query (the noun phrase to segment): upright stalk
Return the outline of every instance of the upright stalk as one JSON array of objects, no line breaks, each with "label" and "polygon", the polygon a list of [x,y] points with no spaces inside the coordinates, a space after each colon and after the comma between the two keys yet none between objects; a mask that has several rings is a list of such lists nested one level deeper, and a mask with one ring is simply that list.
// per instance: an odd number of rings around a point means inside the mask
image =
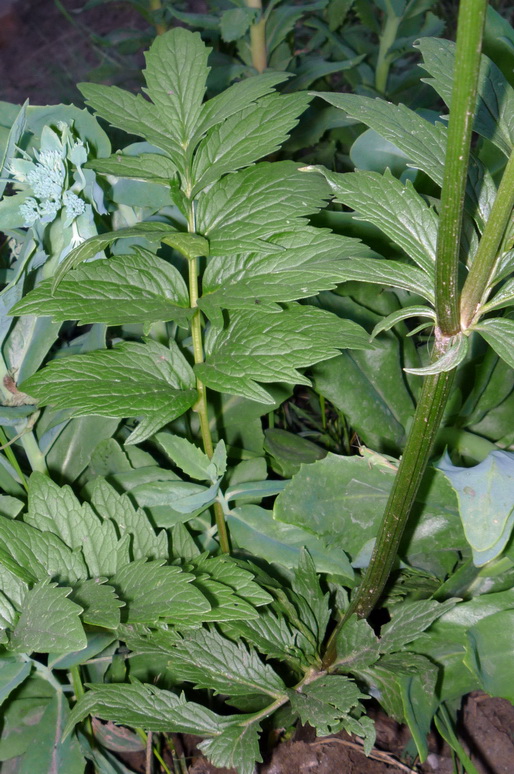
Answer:
[{"label": "upright stalk", "polygon": [[387,5],[387,13],[384,25],[380,39],[375,75],[375,87],[378,92],[382,94],[386,94],[387,83],[391,61],[388,55],[389,50],[395,41],[399,25],[402,19],[394,13],[389,2]]},{"label": "upright stalk", "polygon": [[261,74],[267,67],[267,56],[265,26],[266,21],[262,11],[262,0],[245,0],[247,7],[253,9],[258,9],[261,13],[261,17],[257,23],[251,25],[250,32],[251,51],[252,63],[256,70]]},{"label": "upright stalk", "polygon": [[[161,0],[149,0],[150,10],[154,12],[160,11],[162,7]],[[159,23],[154,23],[156,34],[160,35],[164,34],[167,30],[166,25]]]},{"label": "upright stalk", "polygon": [[482,38],[487,2],[483,0],[461,0],[459,9],[454,72],[443,183],[442,189],[437,248],[436,277],[436,309],[438,325],[443,336],[454,336],[460,329],[458,282],[458,265],[469,152],[476,102]]},{"label": "upright stalk", "polygon": [[[204,362],[201,312],[197,305],[199,296],[198,281],[198,258],[191,258],[189,262],[189,284],[190,306],[195,312],[191,321],[191,330],[193,347],[194,364],[199,364]],[[198,414],[204,450],[210,459],[213,455],[213,445],[209,422],[206,392],[206,388],[202,381],[197,378],[196,385],[198,396],[194,409]],[[220,546],[223,553],[230,553],[229,537],[224,514],[220,503],[216,502],[214,506],[214,512]],[[188,232],[195,234],[196,228],[194,202],[190,200],[188,218]]]},{"label": "upright stalk", "polygon": [[463,329],[467,329],[473,321],[483,301],[495,269],[499,248],[514,207],[514,148],[507,163],[489,218],[486,224],[476,253],[462,292],[461,305],[461,324]]},{"label": "upright stalk", "polygon": [[[473,117],[475,109],[483,27],[487,0],[462,0],[460,6],[454,81],[442,193],[436,264],[436,310],[437,316],[435,358],[439,358],[445,352],[451,341],[451,337],[460,330],[457,275],[464,200]],[[423,384],[413,423],[385,510],[370,564],[346,614],[329,639],[323,660],[323,668],[328,669],[337,657],[337,637],[341,628],[353,613],[363,618],[367,617],[381,596],[397,554],[399,545],[428,462],[450,393],[454,375],[453,371],[427,376]]]}]

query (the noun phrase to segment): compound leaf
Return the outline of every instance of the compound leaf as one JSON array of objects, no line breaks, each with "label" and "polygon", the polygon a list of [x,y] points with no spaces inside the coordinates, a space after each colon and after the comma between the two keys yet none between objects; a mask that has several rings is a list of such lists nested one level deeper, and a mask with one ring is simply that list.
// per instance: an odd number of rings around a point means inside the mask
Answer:
[{"label": "compound leaf", "polygon": [[241,642],[235,643],[212,630],[201,629],[191,633],[174,647],[170,667],[174,676],[182,680],[194,683],[197,688],[209,688],[216,692],[233,696],[244,696],[250,693],[264,693],[275,699],[283,695],[285,688],[283,681],[269,665],[263,663],[255,651],[250,649]]},{"label": "compound leaf", "polygon": [[52,405],[57,408],[71,408],[74,416],[137,417],[141,422],[128,438],[126,443],[139,443],[190,408],[197,398],[193,373],[175,344],[170,341],[170,349],[152,341],[144,343],[125,342],[110,350],[98,350],[88,354],[72,356],[52,361],[48,366],[25,382],[24,387],[43,405]]},{"label": "compound leaf", "polygon": [[54,321],[78,320],[80,325],[99,323],[115,325],[175,320],[184,326],[194,311],[190,309],[187,288],[178,270],[169,263],[140,247],[134,247],[135,254],[119,255],[109,259],[98,260],[82,266],[67,274],[54,291],[52,287],[52,279],[45,280],[23,298],[10,312],[15,315],[27,315],[32,314],[52,317]]},{"label": "compound leaf", "polygon": [[327,675],[304,687],[299,691],[289,691],[292,709],[300,716],[302,723],[307,723],[316,729],[320,736],[325,736],[338,731],[344,726],[344,720],[360,703],[360,698],[367,698],[365,694],[362,694],[354,681],[347,677],[339,675]]},{"label": "compound leaf", "polygon": [[339,348],[365,349],[370,346],[367,334],[355,323],[341,319],[325,311],[309,307],[292,304],[278,313],[243,310],[234,315],[226,330],[215,333],[205,363],[195,367],[197,375],[205,384],[218,391],[227,392],[267,403],[271,402],[271,397],[257,382],[281,382],[310,384],[309,380],[296,370],[330,358],[337,354]]}]

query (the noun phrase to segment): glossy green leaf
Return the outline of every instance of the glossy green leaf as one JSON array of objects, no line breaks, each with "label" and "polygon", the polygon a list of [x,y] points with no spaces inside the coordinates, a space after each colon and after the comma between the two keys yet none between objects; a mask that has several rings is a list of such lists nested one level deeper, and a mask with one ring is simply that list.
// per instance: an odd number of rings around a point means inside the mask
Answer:
[{"label": "glossy green leaf", "polygon": [[427,274],[429,279],[425,278],[425,283],[430,286],[434,275],[438,219],[433,209],[428,206],[409,181],[404,184],[398,180],[387,169],[383,175],[368,171],[360,171],[348,174],[334,173],[322,168],[318,168],[327,180],[335,196],[335,201],[347,205],[356,211],[356,217],[367,220],[375,225],[406,252],[409,257]]},{"label": "glossy green leaf", "polygon": [[116,551],[118,540],[114,526],[111,522],[98,519],[88,504],[81,505],[69,486],[59,487],[45,475],[36,472],[32,474],[29,483],[29,507],[24,522],[44,532],[53,533],[72,549],[83,554],[91,576],[112,575],[116,570]]},{"label": "glossy green leaf", "polygon": [[84,622],[93,626],[116,630],[120,622],[120,608],[124,607],[124,602],[118,599],[114,588],[95,578],[87,580],[74,588],[71,594],[71,599],[83,608],[81,617]]},{"label": "glossy green leaf", "polygon": [[135,156],[118,152],[106,159],[95,159],[87,162],[86,167],[93,169],[99,174],[112,175],[119,177],[142,179],[168,186],[176,174],[176,168],[169,158],[162,154],[152,153],[145,153]]},{"label": "glossy green leaf", "polygon": [[498,450],[490,453],[484,461],[474,467],[468,468],[454,466],[446,454],[437,466],[447,478],[456,492],[459,503],[459,511],[466,537],[472,548],[474,561],[477,566],[482,566],[502,553],[510,537],[514,523],[514,453]]},{"label": "glossy green leaf", "polygon": [[[514,140],[514,91],[508,83],[499,69],[489,58],[482,55],[482,60],[479,78],[477,107],[473,129],[491,141],[508,157],[511,151]],[[432,38],[422,38],[417,45],[423,55],[423,67],[431,77],[424,80],[432,85],[449,107],[451,103],[451,92],[453,81],[455,45],[452,41]]]},{"label": "glossy green leaf", "polygon": [[344,719],[360,705],[360,699],[365,698],[354,681],[347,677],[339,675],[326,675],[308,685],[304,686],[301,691],[289,691],[292,709],[300,716],[302,723],[307,723],[316,729],[320,736],[325,736],[338,731],[344,726]]},{"label": "glossy green leaf", "polygon": [[299,115],[305,111],[310,100],[307,94],[284,95],[273,94],[262,98],[256,103],[235,114],[211,130],[205,139],[201,141],[195,154],[192,170],[193,178],[195,182],[192,192],[193,196],[228,172],[232,172],[255,162],[279,149],[297,122]]},{"label": "glossy green leaf", "polygon": [[229,717],[220,717],[210,710],[198,704],[186,701],[184,696],[179,696],[167,690],[163,690],[151,685],[136,684],[130,685],[91,685],[89,690],[74,707],[64,730],[64,734],[68,736],[75,725],[90,714],[105,720],[113,720],[118,723],[151,731],[160,732],[195,733],[201,735],[209,735],[218,734],[229,721]]},{"label": "glossy green leaf", "polygon": [[194,683],[196,687],[212,689],[216,692],[233,696],[243,696],[249,693],[264,693],[273,698],[281,697],[285,689],[283,681],[269,665],[264,664],[253,649],[249,649],[242,643],[235,643],[223,637],[213,630],[200,629],[188,635],[174,647],[170,664],[173,674],[182,680]]},{"label": "glossy green leaf", "polygon": [[239,395],[263,402],[270,402],[271,396],[256,382],[280,382],[310,384],[309,380],[296,369],[330,358],[337,354],[339,348],[365,349],[370,346],[368,338],[362,328],[351,321],[341,320],[327,312],[311,307],[292,304],[279,313],[253,312],[242,311],[234,315],[227,329],[218,333],[213,333],[205,363],[196,366],[195,370],[199,378],[212,389]]},{"label": "glossy green leaf", "polygon": [[33,668],[29,661],[19,661],[12,657],[4,657],[0,661],[0,705],[6,700],[12,691],[16,689],[28,676]]},{"label": "glossy green leaf", "polygon": [[58,408],[72,408],[74,416],[95,415],[109,417],[138,417],[142,421],[127,439],[127,443],[139,443],[190,408],[196,400],[196,393],[192,371],[176,346],[171,342],[172,350],[150,340],[146,344],[126,342],[110,350],[99,350],[89,354],[73,356],[53,361],[43,370],[27,381],[25,385],[42,405],[52,405]]},{"label": "glossy green leaf", "polygon": [[69,252],[57,268],[53,278],[52,291],[56,288],[67,272],[76,267],[81,263],[94,257],[115,241],[122,238],[134,238],[143,237],[153,244],[159,244],[165,236],[175,233],[175,228],[162,222],[152,221],[139,223],[133,226],[91,237]]},{"label": "glossy green leaf", "polygon": [[514,279],[512,278],[506,281],[494,295],[491,299],[484,304],[481,308],[482,313],[488,312],[494,309],[500,309],[514,305]]},{"label": "glossy green leaf", "polygon": [[239,774],[252,774],[255,770],[255,763],[263,760],[259,750],[259,735],[260,727],[256,722],[243,724],[236,721],[219,735],[212,739],[205,740],[199,744],[199,748],[216,767],[235,767]]},{"label": "glossy green leaf", "polygon": [[390,653],[404,649],[404,646],[415,639],[437,619],[453,608],[458,600],[451,599],[441,603],[436,601],[426,600],[415,602],[405,601],[391,608],[390,616],[392,620],[383,626],[380,633],[379,649],[381,654]]},{"label": "glossy green leaf", "polygon": [[320,209],[329,194],[328,186],[320,176],[310,178],[299,171],[293,162],[286,161],[272,163],[261,163],[222,178],[211,186],[198,200],[196,215],[197,232],[209,238],[211,257],[254,250],[272,252],[277,249],[269,246],[265,240],[291,227],[303,225],[302,219]]},{"label": "glossy green leaf", "polygon": [[195,577],[175,566],[163,566],[163,562],[148,562],[137,560],[120,569],[110,581],[127,607],[127,623],[155,623],[160,619],[167,621],[188,625],[188,613],[195,614],[209,611],[210,606],[206,598],[191,582]]},{"label": "glossy green leaf", "polygon": [[404,309],[400,309],[394,312],[389,315],[376,325],[371,334],[373,338],[385,331],[389,330],[401,321],[414,317],[427,317],[435,320],[436,318],[434,310],[424,306],[410,306]]},{"label": "glossy green leaf", "polygon": [[174,462],[185,474],[194,479],[211,481],[215,482],[219,474],[215,466],[204,452],[197,446],[186,439],[178,436],[167,433],[160,433],[155,436],[155,440],[159,446],[170,460]]},{"label": "glossy green leaf", "polygon": [[514,320],[503,318],[490,319],[482,320],[479,324],[475,325],[473,329],[478,331],[480,334],[502,359],[512,368],[514,368],[514,356],[513,352],[514,334]]},{"label": "glossy green leaf", "polygon": [[67,274],[56,289],[52,291],[52,279],[45,280],[23,298],[10,312],[14,315],[26,315],[30,314],[49,316],[55,321],[78,320],[80,325],[92,323],[104,323],[108,325],[118,325],[130,323],[146,323],[173,320],[185,325],[194,311],[190,309],[187,288],[178,270],[168,262],[139,247],[134,247],[135,254],[117,256],[84,265]]},{"label": "glossy green leaf", "polygon": [[512,702],[514,701],[514,681],[511,666],[514,653],[514,610],[508,609],[485,617],[473,624],[467,632],[467,638],[465,662],[477,677],[483,690],[490,695],[504,698]]},{"label": "glossy green leaf", "polygon": [[60,588],[55,585],[41,580],[27,594],[23,602],[23,610],[11,636],[9,646],[12,651],[29,652],[35,651],[45,653],[56,651],[70,651],[79,650],[86,647],[87,639],[80,620],[81,608],[67,598],[72,589],[66,588]]}]

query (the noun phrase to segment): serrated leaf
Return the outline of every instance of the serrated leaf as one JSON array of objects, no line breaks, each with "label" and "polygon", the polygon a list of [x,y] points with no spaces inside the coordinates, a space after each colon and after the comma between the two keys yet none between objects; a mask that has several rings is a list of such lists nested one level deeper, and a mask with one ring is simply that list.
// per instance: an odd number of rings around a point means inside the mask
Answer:
[{"label": "serrated leaf", "polygon": [[86,647],[88,641],[80,620],[80,614],[83,609],[67,598],[70,593],[71,589],[67,588],[60,588],[46,581],[40,581],[26,594],[23,604],[23,608],[16,626],[10,638],[9,648],[14,651],[23,652],[29,652],[36,651],[44,653],[55,651],[69,651],[80,650]]},{"label": "serrated leaf", "polygon": [[175,320],[185,326],[195,310],[190,309],[187,288],[178,270],[168,262],[139,247],[134,247],[135,254],[121,255],[88,263],[67,274],[54,291],[51,278],[42,282],[10,310],[13,315],[36,315],[52,317],[54,321],[78,320],[80,325],[92,323],[102,323],[113,325]]},{"label": "serrated leaf", "polygon": [[219,767],[235,768],[239,774],[254,774],[256,761],[261,763],[262,759],[259,749],[259,737],[260,727],[256,722],[243,724],[234,723],[215,738],[202,741],[198,746],[213,765]]},{"label": "serrated leaf", "polygon": [[379,649],[381,654],[391,653],[404,649],[405,645],[418,638],[420,634],[430,627],[432,623],[454,607],[459,600],[454,598],[441,603],[436,601],[426,600],[415,602],[404,601],[400,604],[391,608],[391,621],[383,626],[380,633]]},{"label": "serrated leaf", "polygon": [[437,359],[425,367],[417,368],[405,368],[404,370],[408,373],[424,376],[453,370],[464,360],[467,355],[469,347],[469,338],[461,333],[457,333],[452,339],[446,352]]},{"label": "serrated leaf", "polygon": [[[187,626],[198,627],[205,623],[226,622],[244,620],[251,620],[259,617],[259,613],[252,604],[239,595],[230,587],[213,579],[205,574],[198,572],[195,579],[195,587],[199,589],[211,603],[211,609],[207,612],[196,613],[192,611],[188,612]],[[192,566],[189,570],[196,573],[196,569]]]},{"label": "serrated leaf", "polygon": [[302,604],[302,620],[307,624],[314,635],[319,647],[322,643],[331,614],[329,603],[329,594],[323,594],[313,561],[307,550],[303,549],[300,554],[300,559],[297,567],[294,572],[294,577],[292,583],[292,590],[306,602],[311,614],[309,616]]},{"label": "serrated leaf", "polygon": [[272,401],[270,395],[256,382],[280,382],[310,384],[309,380],[297,370],[337,355],[339,348],[365,349],[370,346],[367,334],[356,324],[315,308],[292,304],[278,313],[270,313],[244,310],[234,315],[227,329],[217,334],[212,342],[205,363],[195,367],[198,377],[213,389],[246,397],[265,403]]},{"label": "serrated leaf", "polygon": [[393,176],[387,168],[383,175],[370,171],[359,171],[344,174],[331,172],[322,168],[317,168],[324,175],[335,195],[335,200],[355,210],[357,219],[364,219],[374,224],[406,252],[409,257],[428,275],[427,284],[432,285],[435,267],[438,219],[433,209],[428,206],[409,181],[404,184]]},{"label": "serrated leaf", "polygon": [[143,237],[153,244],[159,244],[164,237],[175,233],[175,229],[171,226],[161,222],[151,221],[153,222],[142,222],[130,227],[90,237],[68,253],[58,266],[54,275],[51,291],[55,290],[67,272],[76,267],[81,263],[94,257],[112,243],[122,238],[136,238]]},{"label": "serrated leaf", "polygon": [[212,579],[230,587],[236,594],[257,607],[270,603],[272,599],[268,592],[263,589],[256,581],[253,574],[235,562],[231,560],[225,555],[215,556],[217,557],[203,555],[195,563],[195,570],[207,572]]},{"label": "serrated leaf", "polygon": [[45,475],[34,472],[29,481],[29,508],[24,520],[28,524],[44,532],[53,533],[73,550],[82,552],[91,576],[112,575],[116,570],[116,552],[118,540],[114,526],[111,522],[99,520],[88,504],[80,504],[70,488],[66,486],[61,488]]},{"label": "serrated leaf", "polygon": [[208,612],[211,606],[205,597],[192,583],[194,576],[175,566],[164,566],[162,561],[145,562],[144,560],[139,560],[122,567],[110,581],[117,591],[118,595],[127,605],[127,623],[155,623],[160,619],[167,621],[188,625],[189,617]]},{"label": "serrated leaf", "polygon": [[[501,71],[488,57],[482,54],[478,86],[477,108],[473,127],[475,131],[494,143],[508,158],[510,154],[514,140],[514,91],[506,80]],[[453,82],[455,51],[455,45],[452,41],[427,37],[420,40],[417,45],[423,55],[423,67],[432,77],[423,80],[431,84],[450,108]]]},{"label": "serrated leaf", "polygon": [[144,153],[134,156],[118,152],[106,159],[95,159],[88,161],[85,167],[93,169],[99,174],[112,175],[119,177],[141,179],[169,186],[170,181],[176,174],[176,167],[167,156],[155,153]]},{"label": "serrated leaf", "polygon": [[235,114],[211,130],[198,146],[193,163],[192,176],[195,182],[192,191],[192,196],[196,195],[208,185],[217,180],[223,175],[249,165],[279,149],[297,123],[299,115],[304,112],[311,98],[305,94],[285,95],[273,94],[262,98],[256,103]]},{"label": "serrated leaf", "polygon": [[277,248],[270,248],[264,240],[287,229],[300,226],[301,219],[319,210],[330,193],[328,187],[321,176],[309,177],[298,171],[297,165],[288,161],[271,163],[263,162],[225,177],[215,183],[197,200],[197,231],[209,239],[211,256],[224,255],[254,250],[272,252]]},{"label": "serrated leaf", "polygon": [[315,728],[319,736],[325,736],[338,731],[343,725],[343,720],[353,710],[360,705],[360,699],[368,697],[361,693],[356,683],[347,677],[338,675],[327,675],[303,687],[301,691],[289,691],[291,705],[293,709],[300,717],[303,723],[307,723]]},{"label": "serrated leaf", "polygon": [[124,602],[118,599],[112,586],[104,584],[102,579],[89,579],[73,589],[71,599],[83,608],[82,620],[90,625],[114,630],[120,625],[120,608],[124,606]]},{"label": "serrated leaf", "polygon": [[213,126],[217,125],[231,116],[243,110],[263,96],[271,92],[275,86],[290,77],[289,73],[279,72],[265,72],[235,83],[225,90],[203,104],[193,141],[193,145]]},{"label": "serrated leaf", "polygon": [[370,625],[364,620],[352,615],[337,634],[337,657],[334,663],[339,670],[350,672],[367,667],[375,663],[380,658],[379,641]]},{"label": "serrated leaf", "polygon": [[[18,565],[29,573],[40,580],[55,578],[64,583],[74,583],[78,580],[87,578],[88,572],[84,561],[81,555],[73,551],[61,540],[55,535],[49,532],[43,532],[19,521],[0,517],[0,546]],[[15,574],[14,569],[6,565]]]},{"label": "serrated leaf", "polygon": [[145,56],[147,67],[143,72],[147,85],[147,92],[158,109],[158,114],[166,123],[168,132],[182,149],[186,150],[196,127],[200,116],[208,72],[207,59],[210,51],[203,42],[199,34],[177,27],[156,38]]},{"label": "serrated leaf", "polygon": [[86,103],[94,110],[96,114],[108,121],[111,125],[130,133],[143,137],[149,142],[167,153],[175,165],[180,166],[182,159],[182,149],[176,139],[169,132],[167,125],[162,119],[155,105],[146,100],[140,95],[135,95],[116,86],[106,86],[89,83],[82,83],[77,85],[85,99]]},{"label": "serrated leaf", "polygon": [[514,368],[514,320],[502,318],[489,319],[483,320],[472,328],[480,333],[480,334],[502,359],[512,368]]},{"label": "serrated leaf", "polygon": [[337,283],[345,278],[345,259],[356,259],[369,256],[371,251],[355,239],[340,236],[319,228],[304,227],[293,232],[286,232],[268,241],[277,246],[274,252],[267,254],[250,253],[217,257],[210,260],[203,277],[203,293],[198,305],[210,316],[215,315],[217,307],[232,309],[254,309],[258,305],[260,309],[279,310],[278,302],[285,302],[313,296],[321,291],[335,288]]},{"label": "serrated leaf", "polygon": [[259,651],[268,657],[291,663],[296,666],[300,664],[305,665],[301,651],[296,642],[296,633],[293,633],[285,618],[276,614],[270,610],[264,610],[256,619],[225,623],[222,628],[226,634],[234,639],[244,638]]},{"label": "serrated leaf", "polygon": [[160,689],[154,686],[137,683],[132,685],[91,685],[89,690],[75,705],[64,730],[64,736],[69,735],[75,725],[90,714],[105,720],[112,720],[120,724],[142,728],[149,731],[162,732],[191,733],[203,735],[218,734],[230,721],[230,716],[222,718],[203,706],[192,702],[187,702],[183,696],[178,696],[170,691]]},{"label": "serrated leaf", "polygon": [[189,260],[199,257],[209,256],[209,244],[206,239],[196,234],[179,232],[175,232],[164,237],[162,241],[166,244],[172,247],[178,251]]},{"label": "serrated leaf", "polygon": [[73,416],[138,417],[141,422],[128,438],[126,443],[140,443],[166,424],[182,414],[193,405],[197,398],[193,373],[175,344],[171,340],[169,349],[153,341],[149,341],[144,344],[129,342],[122,343],[111,350],[98,350],[88,354],[72,356],[54,361],[24,383],[24,387],[30,386],[30,394],[34,395],[42,405],[51,405],[57,408],[68,408],[73,410]]},{"label": "serrated leaf", "polygon": [[197,688],[209,688],[216,692],[233,696],[243,696],[249,693],[263,693],[275,698],[282,696],[285,690],[284,682],[269,665],[264,664],[253,649],[248,649],[242,642],[236,643],[223,637],[213,630],[200,629],[191,633],[174,647],[170,667],[175,677],[185,681],[194,683]]},{"label": "serrated leaf", "polygon": [[168,458],[173,462],[188,476],[194,479],[199,480],[215,481],[217,477],[211,478],[211,462],[208,456],[197,446],[193,444],[186,439],[169,433],[158,433],[155,437],[155,441]]},{"label": "serrated leaf", "polygon": [[430,318],[434,320],[437,318],[434,310],[425,306],[410,306],[404,309],[399,309],[386,317],[374,327],[370,337],[374,338],[380,333],[389,330],[397,324],[405,319],[418,316]]},{"label": "serrated leaf", "polygon": [[168,555],[168,539],[164,529],[157,534],[144,511],[134,508],[130,499],[126,494],[120,494],[102,478],[97,478],[93,484],[90,501],[100,516],[111,524],[116,524],[120,537],[130,536],[131,553],[134,560],[146,558],[157,559],[166,559]]},{"label": "serrated leaf", "polygon": [[494,450],[481,463],[470,468],[454,466],[446,454],[437,466],[446,477],[455,491],[459,502],[459,512],[467,539],[473,551],[473,560],[476,566],[481,566],[499,556],[504,549],[510,537],[514,523],[514,453],[498,450]]}]

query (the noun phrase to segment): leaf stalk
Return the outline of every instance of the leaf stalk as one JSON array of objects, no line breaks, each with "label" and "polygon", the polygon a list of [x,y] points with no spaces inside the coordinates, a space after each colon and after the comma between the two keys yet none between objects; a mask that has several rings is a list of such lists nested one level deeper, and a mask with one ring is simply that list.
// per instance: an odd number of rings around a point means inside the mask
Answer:
[{"label": "leaf stalk", "polygon": [[252,63],[257,72],[262,73],[267,67],[266,29],[265,28],[266,21],[262,11],[262,0],[246,0],[246,4],[248,8],[257,9],[261,12],[261,18],[254,24],[250,28],[250,38]]}]

